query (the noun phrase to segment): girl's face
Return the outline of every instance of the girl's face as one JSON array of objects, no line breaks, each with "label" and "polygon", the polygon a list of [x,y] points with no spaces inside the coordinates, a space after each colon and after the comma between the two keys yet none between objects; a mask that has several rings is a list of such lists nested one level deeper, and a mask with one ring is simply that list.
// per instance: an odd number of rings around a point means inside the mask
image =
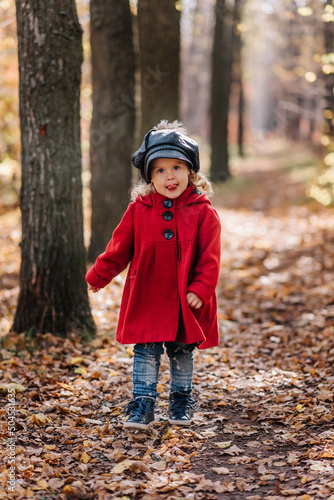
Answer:
[{"label": "girl's face", "polygon": [[188,186],[189,169],[187,163],[182,160],[167,158],[157,158],[151,162],[151,180],[157,192],[162,195],[169,198],[174,199],[180,196],[185,191]]}]

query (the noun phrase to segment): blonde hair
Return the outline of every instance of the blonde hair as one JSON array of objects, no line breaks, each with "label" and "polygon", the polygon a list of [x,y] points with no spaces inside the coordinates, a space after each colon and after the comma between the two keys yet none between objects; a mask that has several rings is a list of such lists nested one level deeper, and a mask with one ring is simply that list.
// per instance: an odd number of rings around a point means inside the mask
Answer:
[{"label": "blonde hair", "polygon": [[[196,187],[201,194],[205,194],[209,197],[214,194],[211,183],[207,177],[203,174],[199,172],[196,173],[189,168],[189,174],[188,178],[189,182],[189,185]],[[138,183],[131,188],[130,195],[131,201],[134,201],[138,195],[145,196],[157,192],[152,182],[147,183],[141,179]],[[177,120],[170,122],[166,120],[162,120],[151,130],[159,130],[172,129],[176,130],[184,135],[189,136],[188,131],[182,122]]]},{"label": "blonde hair", "polygon": [[[205,194],[209,197],[213,195],[213,191],[211,182],[207,178],[204,174],[200,173],[201,172],[196,173],[191,170],[190,169],[188,178],[189,182],[189,185],[196,187],[201,194]],[[141,179],[137,184],[132,187],[130,194],[131,201],[134,201],[138,195],[143,196],[152,194],[157,192],[155,188],[153,183],[147,183]]]},{"label": "blonde hair", "polygon": [[152,130],[166,130],[164,129],[176,130],[180,133],[186,136],[190,136],[188,131],[184,125],[182,121],[176,120],[172,122],[168,122],[167,120],[161,120],[158,124],[153,127]]}]

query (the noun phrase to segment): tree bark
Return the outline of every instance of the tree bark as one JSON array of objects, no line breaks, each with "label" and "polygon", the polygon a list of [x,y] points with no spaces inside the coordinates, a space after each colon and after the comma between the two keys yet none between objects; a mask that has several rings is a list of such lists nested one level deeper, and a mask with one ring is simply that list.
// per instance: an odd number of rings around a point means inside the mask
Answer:
[{"label": "tree bark", "polygon": [[214,5],[206,0],[196,0],[195,4],[191,12],[187,13],[189,17],[188,24],[184,29],[185,33],[181,37],[181,83],[181,116],[187,128],[195,135],[201,138],[204,144],[208,144],[210,140],[209,134],[210,128],[210,115],[209,111],[210,105],[211,61],[214,21]]},{"label": "tree bark", "polygon": [[[323,131],[327,134],[330,140],[331,145],[333,148],[334,136],[334,121],[333,117],[334,113],[334,98],[333,94],[334,82],[334,76],[333,72],[332,72],[323,76],[325,85],[325,112],[328,113],[328,116],[325,115],[325,122],[323,127]],[[334,37],[333,26],[331,22],[325,22],[323,27],[324,45],[325,53],[329,54],[333,53],[334,49]],[[327,0],[326,5],[332,6],[331,0]],[[332,150],[331,147],[327,149]]]},{"label": "tree bark", "polygon": [[238,153],[240,157],[244,156],[244,109],[245,107],[243,85],[242,70],[242,42],[241,33],[237,31],[237,27],[241,20],[241,0],[235,0],[234,7],[234,19],[232,41],[233,49],[234,75],[234,81],[238,86],[238,128],[237,133]]},{"label": "tree bark", "polygon": [[225,1],[218,1],[215,9],[216,15],[212,59],[211,103],[211,171],[210,176],[213,181],[224,181],[230,176],[229,165],[228,142],[228,126],[229,102],[231,82],[232,62],[232,39],[233,21],[232,14],[226,7]]},{"label": "tree bark", "polygon": [[175,0],[138,0],[138,18],[141,82],[141,138],[158,122],[163,119],[171,121],[179,119],[179,83],[180,61],[180,12],[177,10]]},{"label": "tree bark", "polygon": [[85,277],[85,253],[83,239],[83,226],[80,137],[80,88],[82,53],[82,31],[77,17],[74,0],[49,0],[45,2],[16,0],[18,37],[20,117],[22,152],[22,177],[21,198],[22,226],[20,291],[13,329],[18,332],[33,330],[63,334],[78,329],[92,334],[95,329],[89,306]]},{"label": "tree bark", "polygon": [[[300,131],[301,113],[303,97],[300,87],[295,85],[289,85],[286,90],[288,105],[285,114],[286,123],[285,124],[285,134],[288,139],[294,141],[299,142],[300,138]],[[306,21],[302,21],[298,18],[301,16],[295,16],[295,19],[290,20],[287,25],[287,41],[288,53],[284,54],[284,55],[287,60],[287,69],[292,72],[295,68],[296,62],[301,55],[301,41],[303,41],[303,32],[300,28],[301,23]]]},{"label": "tree bark", "polygon": [[91,39],[92,61],[93,111],[91,126],[90,146],[92,209],[91,224],[91,241],[88,256],[91,261],[104,251],[113,231],[119,222],[129,202],[128,195],[132,178],[131,161],[133,150],[135,119],[135,67],[131,13],[128,0],[91,0]]},{"label": "tree bark", "polygon": [[243,83],[241,73],[240,75],[240,87],[239,91],[238,112],[238,153],[240,157],[244,157],[244,113],[245,105],[244,98]]}]

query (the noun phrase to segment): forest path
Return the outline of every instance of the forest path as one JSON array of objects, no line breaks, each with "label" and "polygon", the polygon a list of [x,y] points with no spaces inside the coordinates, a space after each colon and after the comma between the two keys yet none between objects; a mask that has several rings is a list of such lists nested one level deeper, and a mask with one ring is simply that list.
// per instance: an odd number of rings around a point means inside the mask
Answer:
[{"label": "forest path", "polygon": [[[278,150],[274,156],[272,150],[240,162],[236,178],[217,193],[214,202],[222,221],[222,267],[217,291],[221,334],[221,343],[210,363],[206,363],[200,381],[206,385],[206,395],[200,390],[200,399],[216,414],[220,404],[222,414],[227,420],[213,429],[219,434],[213,437],[203,454],[194,459],[196,473],[206,469],[206,478],[217,480],[217,472],[221,466],[228,468],[227,479],[220,498],[246,498],[250,500],[293,498],[305,500],[330,497],[334,489],[332,460],[334,456],[333,404],[334,362],[333,320],[334,316],[333,284],[334,272],[334,211],[311,201],[305,195],[306,181],[314,175],[311,158],[302,149],[292,154]],[[231,442],[230,446],[220,449],[220,443]]]},{"label": "forest path", "polygon": [[[118,345],[114,339],[124,275],[102,292],[91,296],[92,309],[98,326],[98,335],[94,340],[85,343],[73,334],[67,341],[50,335],[27,336],[7,335],[2,340],[2,392],[7,391],[6,383],[23,384],[16,387],[16,461],[18,482],[14,498],[155,499],[215,499],[280,500],[285,498],[304,500],[323,498],[334,500],[334,438],[333,419],[334,303],[332,289],[334,269],[334,208],[325,208],[305,198],[305,181],[312,174],[314,166],[303,151],[284,152],[271,146],[269,151],[262,150],[235,165],[235,178],[227,185],[218,189],[213,202],[222,219],[222,268],[217,290],[221,339],[220,347],[195,353],[194,397],[197,402],[192,427],[182,428],[167,424],[169,368],[166,356],[162,357],[156,424],[148,433],[126,432],[122,428],[123,409],[131,397],[132,347]],[[17,258],[11,261],[11,273],[0,272],[0,283],[11,283],[12,288],[0,290],[8,324],[15,305],[15,267]],[[9,231],[14,241],[17,229],[17,218],[5,213]],[[8,498],[8,486],[4,475],[0,475],[0,498]],[[1,422],[6,424],[6,406],[2,406]],[[8,455],[5,439],[2,444],[2,454]]]}]

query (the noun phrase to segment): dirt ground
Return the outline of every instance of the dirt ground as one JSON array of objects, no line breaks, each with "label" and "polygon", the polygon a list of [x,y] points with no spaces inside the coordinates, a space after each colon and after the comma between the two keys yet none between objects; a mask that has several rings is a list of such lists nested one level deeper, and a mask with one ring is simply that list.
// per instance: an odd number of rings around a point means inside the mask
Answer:
[{"label": "dirt ground", "polygon": [[[120,346],[114,339],[124,277],[123,273],[104,291],[90,297],[98,332],[92,341],[80,339],[75,333],[66,340],[49,335],[14,335],[8,333],[17,301],[19,257],[19,215],[17,209],[1,212],[0,219],[3,229],[0,241],[1,375],[0,388],[3,394],[1,413],[3,463],[7,463],[0,474],[0,498],[82,499],[198,499],[297,500],[334,499],[334,435],[333,418],[334,304],[333,291],[334,263],[334,209],[317,204],[306,197],[307,180],[314,172],[314,165],[302,149],[289,152],[266,146],[234,164],[234,180],[217,189],[213,202],[222,220],[222,268],[217,290],[221,340],[218,348],[195,352],[194,398],[196,402],[193,424],[188,428],[170,426],[167,421],[169,369],[166,355],[162,357],[156,423],[147,433],[123,431],[123,409],[131,397],[132,346]],[[15,491],[9,491],[8,414],[13,403],[9,397],[10,388],[15,394]]]}]

